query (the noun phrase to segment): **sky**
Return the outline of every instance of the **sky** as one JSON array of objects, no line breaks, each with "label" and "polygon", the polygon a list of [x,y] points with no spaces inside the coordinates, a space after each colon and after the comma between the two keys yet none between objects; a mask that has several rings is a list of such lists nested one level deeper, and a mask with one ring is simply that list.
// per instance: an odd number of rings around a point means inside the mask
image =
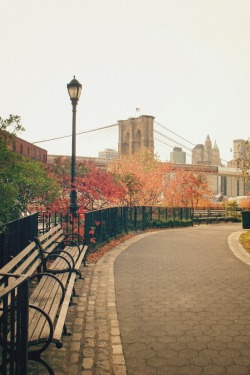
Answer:
[{"label": "sky", "polygon": [[152,115],[164,128],[156,124],[155,129],[164,133],[165,137],[155,141],[155,148],[162,160],[168,160],[173,147],[182,145],[188,156],[195,144],[204,143],[207,135],[211,137],[212,145],[216,141],[224,162],[232,159],[233,139],[248,139],[250,135],[250,0],[244,0],[38,0],[0,0],[0,21],[0,117],[7,118],[10,114],[19,115],[26,130],[18,136],[30,142],[35,142],[67,136],[63,138],[36,144],[52,154],[71,155],[72,109],[66,86],[75,77],[84,86],[77,110],[77,135],[76,153],[80,156],[98,156],[98,152],[106,148],[118,148],[117,126],[89,133],[88,130],[102,128],[133,116]]}]

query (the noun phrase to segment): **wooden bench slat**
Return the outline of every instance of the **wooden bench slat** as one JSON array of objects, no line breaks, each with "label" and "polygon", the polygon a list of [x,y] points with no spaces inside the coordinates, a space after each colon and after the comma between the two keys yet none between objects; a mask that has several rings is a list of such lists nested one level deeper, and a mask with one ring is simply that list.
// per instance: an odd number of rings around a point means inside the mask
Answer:
[{"label": "wooden bench slat", "polygon": [[[59,225],[42,235],[25,248],[19,255],[14,258],[2,269],[3,273],[28,274],[31,278],[31,285],[28,334],[29,340],[29,347],[32,347],[32,351],[37,357],[30,357],[40,362],[42,352],[46,349],[52,340],[56,344],[58,348],[62,346],[61,339],[65,324],[68,309],[74,290],[74,284],[78,274],[81,278],[80,268],[81,264],[86,261],[87,247],[82,244],[78,245],[63,233],[61,226]],[[32,283],[34,275],[40,270],[48,272],[48,275],[43,274],[39,280],[38,284]],[[9,284],[14,283],[14,278],[9,277]],[[3,282],[3,276],[0,275],[0,282]],[[37,350],[33,345],[40,344]],[[60,249],[60,244],[64,245]],[[60,283],[56,280],[60,280]]]},{"label": "wooden bench slat", "polygon": [[[65,296],[60,312],[56,326],[54,330],[53,339],[55,343],[60,345],[61,341],[61,338],[63,330],[63,323],[66,319],[67,312],[71,297],[74,284],[76,278],[76,274],[72,274],[69,281],[68,285],[68,289],[65,295]],[[80,269],[81,264],[87,250],[88,246],[85,245],[84,249],[81,254],[76,264],[76,268]]]},{"label": "wooden bench slat", "polygon": [[27,257],[28,256],[32,256],[34,249],[37,249],[37,246],[35,242],[34,241],[31,243],[22,251],[15,257],[8,262],[1,270],[2,273],[12,273],[13,270],[15,270],[17,264]]},{"label": "wooden bench slat", "polygon": [[57,226],[53,227],[48,231],[50,232],[45,232],[45,233],[40,235],[39,237],[41,241],[42,241],[48,237],[49,236],[53,235],[54,233],[55,232],[59,230],[60,228],[61,230],[61,227],[59,223]]}]

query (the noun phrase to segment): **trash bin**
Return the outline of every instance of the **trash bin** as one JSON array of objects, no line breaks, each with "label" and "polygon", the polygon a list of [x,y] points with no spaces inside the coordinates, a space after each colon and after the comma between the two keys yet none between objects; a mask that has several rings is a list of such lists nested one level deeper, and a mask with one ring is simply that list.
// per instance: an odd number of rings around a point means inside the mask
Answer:
[{"label": "trash bin", "polygon": [[243,229],[250,229],[250,210],[246,211],[243,211],[241,212],[242,216],[242,225]]}]

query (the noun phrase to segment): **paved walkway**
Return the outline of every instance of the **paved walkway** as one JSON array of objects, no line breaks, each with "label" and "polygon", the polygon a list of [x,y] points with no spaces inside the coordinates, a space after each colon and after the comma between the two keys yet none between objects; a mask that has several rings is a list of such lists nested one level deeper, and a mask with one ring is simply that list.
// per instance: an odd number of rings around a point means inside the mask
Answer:
[{"label": "paved walkway", "polygon": [[[58,351],[53,344],[44,356],[53,366],[57,375],[65,374],[84,375],[155,375],[187,375],[205,374],[218,375],[231,374],[235,375],[250,374],[250,301],[249,297],[250,271],[249,265],[239,259],[241,253],[238,240],[241,224],[202,225],[191,228],[184,228],[140,234],[112,250],[99,260],[96,265],[91,265],[85,269],[85,279],[77,282],[78,299],[76,305],[71,306],[67,321],[74,335],[63,338],[64,347]],[[30,367],[30,374],[45,374],[42,368]],[[231,252],[230,247],[236,252],[236,256]],[[248,262],[250,257],[245,257]]]}]

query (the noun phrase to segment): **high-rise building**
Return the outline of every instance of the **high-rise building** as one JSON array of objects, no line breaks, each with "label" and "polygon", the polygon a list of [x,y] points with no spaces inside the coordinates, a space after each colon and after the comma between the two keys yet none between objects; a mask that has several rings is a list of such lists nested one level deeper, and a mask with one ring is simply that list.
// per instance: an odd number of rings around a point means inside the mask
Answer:
[{"label": "high-rise building", "polygon": [[220,152],[218,147],[216,141],[215,142],[213,147],[212,148],[212,143],[210,138],[209,135],[207,135],[204,146],[203,144],[197,144],[192,151],[192,164],[209,165],[221,166]]},{"label": "high-rise building", "polygon": [[247,155],[250,151],[250,144],[248,141],[241,139],[237,139],[233,141],[233,158],[236,159],[241,158]]},{"label": "high-rise building", "polygon": [[98,155],[99,158],[110,159],[114,159],[118,157],[118,151],[114,149],[105,148],[107,149],[104,150],[99,152]]},{"label": "high-rise building", "polygon": [[221,166],[222,165],[220,156],[220,152],[216,142],[216,140],[215,140],[212,152],[213,156],[212,160],[212,164],[215,165]]},{"label": "high-rise building", "polygon": [[192,153],[192,164],[205,164],[204,159],[204,148],[205,148],[203,144],[198,144],[193,148]]},{"label": "high-rise building", "polygon": [[186,153],[182,151],[182,148],[178,147],[174,147],[172,152],[170,154],[170,160],[172,163],[181,164],[186,164]]}]

